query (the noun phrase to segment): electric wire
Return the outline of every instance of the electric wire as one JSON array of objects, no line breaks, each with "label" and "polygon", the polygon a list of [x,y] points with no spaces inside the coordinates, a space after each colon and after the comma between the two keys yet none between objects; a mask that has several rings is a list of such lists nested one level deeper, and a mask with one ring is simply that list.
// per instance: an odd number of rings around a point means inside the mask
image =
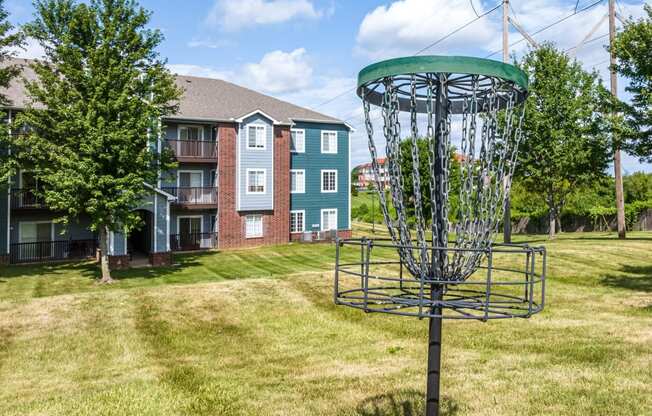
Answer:
[{"label": "electric wire", "polygon": [[[532,37],[545,31],[565,21],[574,16],[584,12],[596,6],[605,0],[598,0],[594,2],[583,8],[547,25],[530,34]],[[519,40],[508,45],[511,47],[521,43],[526,40],[524,36]],[[502,52],[502,49],[499,49],[485,56],[486,59],[498,53]]]},{"label": "electric wire", "polygon": [[[459,32],[463,30],[472,24],[490,14],[499,8],[503,4],[502,0],[492,8],[485,12],[479,15],[473,19],[467,22],[450,32],[428,45],[413,54],[413,56],[418,55],[428,50],[449,38]],[[311,109],[315,110],[324,106],[350,93],[351,92],[355,91],[356,87],[353,87],[339,94],[316,105]]]}]

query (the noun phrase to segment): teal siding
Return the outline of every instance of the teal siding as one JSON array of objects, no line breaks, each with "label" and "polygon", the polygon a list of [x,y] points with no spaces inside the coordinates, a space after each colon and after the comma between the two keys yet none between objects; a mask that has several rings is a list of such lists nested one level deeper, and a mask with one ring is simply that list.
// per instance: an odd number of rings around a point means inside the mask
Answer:
[{"label": "teal siding", "polygon": [[[305,169],[305,194],[291,194],[290,210],[305,210],[305,231],[318,231],[321,227],[321,209],[329,209],[334,208],[338,210],[338,229],[343,230],[350,229],[349,218],[349,200],[350,196],[349,185],[350,176],[349,171],[349,129],[344,125],[301,122],[292,127],[305,130],[305,153],[291,153],[291,169]],[[321,154],[321,130],[338,131],[338,154]],[[337,169],[337,193],[321,193],[321,173],[322,169]]]}]

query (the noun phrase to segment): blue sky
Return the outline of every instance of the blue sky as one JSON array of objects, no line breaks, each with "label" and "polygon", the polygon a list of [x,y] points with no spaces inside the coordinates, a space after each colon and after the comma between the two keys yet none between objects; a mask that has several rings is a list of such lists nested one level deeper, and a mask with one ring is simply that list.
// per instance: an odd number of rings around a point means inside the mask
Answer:
[{"label": "blue sky", "polygon": [[[354,0],[141,0],[139,4],[153,12],[151,25],[162,30],[166,38],[159,51],[167,57],[171,69],[178,73],[221,78],[344,119],[358,130],[353,136],[352,161],[355,165],[369,160],[359,101],[353,92],[357,72],[366,65],[381,59],[412,54],[476,17],[470,0],[408,0],[390,1]],[[428,50],[427,54],[460,54],[483,57],[497,51],[491,58],[501,60],[501,10],[498,9],[447,40]],[[511,0],[513,18],[527,31],[531,33],[573,12],[576,0]],[[565,50],[576,46],[602,18],[607,10],[607,0],[534,37],[539,42],[549,39]],[[596,68],[607,81],[608,55],[604,48],[608,26],[604,21],[589,39],[595,39],[577,51],[577,57],[587,69]],[[31,19],[33,12],[30,0],[5,0],[11,21],[19,25]],[[642,0],[618,0],[618,12],[624,16],[642,16]],[[625,156],[623,165],[626,174],[639,170],[652,171],[652,164],[641,164],[633,157]],[[495,6],[498,1],[472,0],[475,10],[481,14]],[[32,41],[20,55],[37,58],[42,52]],[[510,49],[517,59],[527,50],[527,42],[521,42]],[[510,43],[520,40],[522,36],[512,27],[510,31]],[[625,98],[626,80],[619,79],[619,92]],[[579,0],[579,10],[590,5],[596,0]]]}]

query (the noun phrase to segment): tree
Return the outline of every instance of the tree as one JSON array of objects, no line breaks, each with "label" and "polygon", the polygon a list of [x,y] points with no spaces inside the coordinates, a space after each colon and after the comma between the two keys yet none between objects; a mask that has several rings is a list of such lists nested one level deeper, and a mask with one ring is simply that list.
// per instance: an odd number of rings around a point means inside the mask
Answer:
[{"label": "tree", "polygon": [[101,252],[101,282],[111,282],[108,261],[108,238],[111,231],[128,232],[141,225],[141,220],[133,210],[150,191],[145,183],[155,183],[160,172],[173,166],[169,153],[160,154],[153,148],[152,139],[160,135],[158,119],[173,112],[180,93],[156,48],[162,42],[162,33],[146,28],[151,15],[132,0],[91,0],[88,4],[70,0],[39,0],[35,2],[36,19],[25,27],[26,34],[37,40],[45,48],[46,60],[31,64],[39,79],[25,85],[32,102],[20,119],[20,123],[29,126],[31,132],[19,140],[20,160],[34,165],[38,179],[43,185],[42,193],[48,206],[61,215],[57,220],[65,224],[84,214],[90,218],[91,229],[98,232]]},{"label": "tree", "polygon": [[[19,68],[15,65],[7,63],[15,54],[15,48],[22,46],[23,41],[23,37],[21,32],[14,31],[14,27],[8,20],[8,13],[4,6],[4,0],[0,0],[0,88],[4,90],[9,87],[10,83],[19,74]],[[10,137],[9,130],[5,124],[5,128],[0,129],[0,183],[6,183],[9,178],[16,168],[14,159],[10,157],[8,150],[10,143]],[[4,94],[0,93],[0,105],[5,106],[9,105],[8,99]],[[2,113],[2,117],[7,116]]]},{"label": "tree", "polygon": [[610,110],[611,96],[601,84],[596,73],[588,73],[575,61],[549,44],[545,44],[525,56],[521,65],[530,78],[529,96],[525,103],[525,117],[523,121],[523,136],[519,149],[519,161],[517,165],[516,174],[530,190],[545,196],[549,212],[549,237],[554,238],[558,218],[569,194],[578,187],[589,184],[605,175],[610,155],[610,143],[605,132],[607,123],[603,114]]},{"label": "tree", "polygon": [[643,161],[652,162],[652,26],[652,5],[644,5],[648,17],[625,24],[624,30],[617,34],[613,47],[617,59],[616,70],[623,76],[629,79],[630,83],[626,90],[632,94],[631,103],[627,104],[623,103],[624,112],[627,117],[628,125],[631,129],[625,140],[624,147]]},{"label": "tree", "polygon": [[[427,223],[429,223],[431,218],[431,208],[432,204],[430,188],[431,168],[429,164],[429,141],[425,138],[418,138],[417,142],[419,161],[419,172],[421,180],[422,210]],[[405,138],[400,145],[400,158],[401,172],[403,183],[403,191],[406,201],[414,201],[415,193],[413,178],[413,161],[412,154],[413,142],[411,138]],[[450,205],[449,220],[454,221],[457,215],[457,208],[459,204],[459,192],[461,187],[460,172],[460,162],[454,157],[455,149],[451,147],[450,152],[451,156],[449,168],[449,191]],[[406,209],[410,218],[414,219],[415,211],[414,202],[406,204]]]}]

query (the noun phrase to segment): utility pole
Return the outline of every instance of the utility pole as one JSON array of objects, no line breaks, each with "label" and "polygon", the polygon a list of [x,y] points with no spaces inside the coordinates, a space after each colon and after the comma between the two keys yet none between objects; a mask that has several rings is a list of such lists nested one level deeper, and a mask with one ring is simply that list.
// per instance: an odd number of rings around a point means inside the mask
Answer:
[{"label": "utility pole", "polygon": [[[618,235],[620,239],[626,239],[625,216],[622,173],[621,170],[621,154],[620,145],[617,141],[618,138],[613,137],[614,143],[614,168],[616,192],[617,221]],[[609,0],[609,29],[610,51],[610,82],[611,94],[617,98],[617,75],[615,69],[616,60],[614,48],[615,32],[616,32],[615,23],[615,0]],[[612,129],[612,135],[616,134]]]},{"label": "utility pole", "polygon": [[[511,243],[511,201],[507,191],[510,187],[511,176],[506,175],[504,180],[505,196],[503,222],[503,243]],[[502,36],[503,50],[503,62],[508,64],[509,58],[509,0],[503,0],[503,32]]]}]

